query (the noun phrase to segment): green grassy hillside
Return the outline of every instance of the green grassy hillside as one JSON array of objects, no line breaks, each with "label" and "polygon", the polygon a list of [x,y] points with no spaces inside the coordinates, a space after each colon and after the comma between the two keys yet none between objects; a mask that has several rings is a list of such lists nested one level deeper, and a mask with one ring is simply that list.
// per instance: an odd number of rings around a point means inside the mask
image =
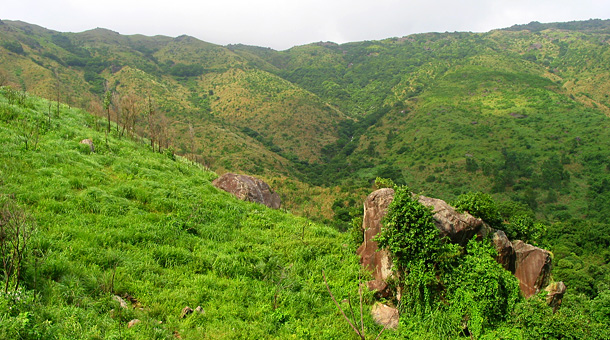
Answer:
[{"label": "green grassy hillside", "polygon": [[[271,175],[287,174],[295,171],[292,162],[320,160],[321,147],[336,140],[336,132],[334,128],[343,115],[310,93],[272,74],[249,65],[246,60],[225,47],[210,44],[188,36],[173,38],[166,37],[124,36],[106,29],[96,29],[80,33],[59,33],[21,22],[6,21],[1,24],[0,45],[2,49],[0,64],[4,82],[43,96],[88,109],[101,115],[107,114],[102,107],[104,93],[110,90],[114,96],[110,106],[111,116],[115,121],[120,121],[124,110],[121,101],[126,96],[134,96],[140,105],[152,98],[159,114],[167,120],[167,132],[175,149],[181,154],[202,157],[209,166],[222,171],[226,169]],[[149,122],[140,117],[135,124],[141,134],[150,134]],[[185,132],[189,127],[201,131],[193,136]],[[241,160],[238,154],[250,160]]]},{"label": "green grassy hillside", "polygon": [[[322,281],[321,271],[326,270],[332,290],[341,298],[357,295],[359,267],[347,237],[331,228],[256,204],[242,202],[210,185],[216,174],[180,157],[152,152],[147,145],[124,137],[118,138],[115,130],[106,138],[104,120],[61,104],[59,113],[48,111],[48,102],[4,87],[0,92],[0,196],[3,205],[31,216],[29,225],[36,229],[29,240],[26,260],[19,289],[14,291],[15,280],[11,279],[7,294],[0,294],[0,339],[152,339],[319,338],[348,338],[349,326],[338,315]],[[184,319],[179,318],[184,306],[194,307],[203,306],[204,314],[195,313]],[[125,310],[113,299],[113,295],[130,296]],[[366,316],[366,332],[375,333],[380,329]],[[94,141],[95,153],[79,141],[86,137]],[[131,329],[126,326],[134,318],[142,321]]]}]

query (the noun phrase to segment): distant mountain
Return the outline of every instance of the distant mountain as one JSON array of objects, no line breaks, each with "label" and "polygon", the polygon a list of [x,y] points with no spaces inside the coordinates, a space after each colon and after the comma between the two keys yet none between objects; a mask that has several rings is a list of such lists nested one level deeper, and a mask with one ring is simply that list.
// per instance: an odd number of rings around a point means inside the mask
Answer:
[{"label": "distant mountain", "polygon": [[[600,160],[608,159],[610,100],[610,20],[544,24],[532,23],[484,33],[424,33],[398,38],[342,44],[316,43],[281,51],[246,45],[217,46],[188,36],[168,37],[125,36],[100,28],[80,33],[61,33],[21,22],[4,20],[0,26],[0,70],[3,82],[50,98],[88,109],[123,123],[131,110],[139,114],[134,130],[157,141],[162,149],[173,145],[175,152],[200,161],[221,173],[228,170],[259,174],[275,182],[290,208],[331,218],[332,190],[316,186],[343,186],[339,199],[370,186],[376,176],[387,177],[448,200],[473,189],[494,192],[497,198],[523,201],[549,219],[563,219],[576,215],[599,216],[601,204],[586,200],[607,175]],[[107,90],[113,95],[106,110],[103,99]]]}]

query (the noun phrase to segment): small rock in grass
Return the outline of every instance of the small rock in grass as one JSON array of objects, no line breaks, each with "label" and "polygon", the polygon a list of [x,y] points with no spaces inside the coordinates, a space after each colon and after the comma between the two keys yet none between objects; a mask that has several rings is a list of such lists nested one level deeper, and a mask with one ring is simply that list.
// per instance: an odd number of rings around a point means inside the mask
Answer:
[{"label": "small rock in grass", "polygon": [[135,319],[131,320],[128,324],[128,328],[131,328],[142,321],[138,320],[140,319]]},{"label": "small rock in grass", "polygon": [[181,313],[181,314],[180,318],[184,318],[188,315],[192,313],[193,313],[193,309],[187,306],[185,307],[184,307]]}]

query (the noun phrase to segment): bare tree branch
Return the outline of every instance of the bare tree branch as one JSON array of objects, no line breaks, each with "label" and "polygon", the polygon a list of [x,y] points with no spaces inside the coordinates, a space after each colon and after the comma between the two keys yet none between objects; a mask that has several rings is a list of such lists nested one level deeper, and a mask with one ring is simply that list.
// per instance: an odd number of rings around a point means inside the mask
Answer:
[{"label": "bare tree branch", "polygon": [[337,301],[333,295],[327,282],[327,281],[324,270],[322,270],[322,275],[328,291],[333,301],[345,319],[356,333],[362,340],[366,340],[363,334],[358,330],[351,321],[346,315]]}]

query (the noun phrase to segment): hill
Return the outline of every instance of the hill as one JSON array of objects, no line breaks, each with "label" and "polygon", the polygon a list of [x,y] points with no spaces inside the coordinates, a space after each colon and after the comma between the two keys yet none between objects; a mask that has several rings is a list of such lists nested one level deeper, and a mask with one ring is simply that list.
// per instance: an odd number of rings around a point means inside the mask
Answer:
[{"label": "hill", "polygon": [[[0,139],[3,147],[0,151],[0,196],[4,229],[8,211],[26,216],[27,257],[22,274],[3,281],[0,303],[0,337],[8,339],[104,338],[143,339],[176,337],[225,339],[245,336],[280,339],[307,334],[339,338],[346,332],[346,324],[334,315],[335,309],[322,280],[321,271],[326,270],[333,290],[342,295],[357,286],[359,270],[355,255],[344,246],[347,238],[332,228],[252,203],[242,202],[210,185],[216,174],[183,158],[152,152],[146,144],[112,133],[106,136],[103,119],[62,104],[58,113],[47,111],[49,102],[2,87],[0,93]],[[180,313],[185,306],[200,306],[206,311],[181,320]],[[86,138],[93,140],[95,151],[78,141]],[[123,297],[130,306],[122,308],[115,296]],[[367,316],[367,327],[373,332],[377,328]],[[141,321],[130,329],[126,324],[134,318]],[[14,290],[15,277],[21,277],[20,289]],[[2,260],[7,255],[3,237]]]},{"label": "hill", "polygon": [[591,184],[606,177],[597,160],[607,159],[609,114],[608,85],[610,52],[608,42],[608,21],[591,20],[582,22],[528,25],[482,33],[427,33],[383,40],[344,44],[318,43],[278,52],[247,46],[233,46],[232,50],[264,68],[313,92],[355,119],[341,123],[337,142],[326,147],[323,161],[301,167],[305,181],[317,184],[337,184],[365,187],[377,176],[390,178],[436,196],[452,199],[465,192],[480,190],[493,193],[497,198],[524,201],[546,219],[560,220],[573,216],[596,216],[604,210],[585,203],[591,194]]},{"label": "hill", "polygon": [[[449,200],[464,192],[478,190],[495,193],[496,198],[524,201],[538,211],[539,216],[555,220],[579,214],[586,208],[590,216],[600,209],[582,206],[591,184],[602,176],[588,160],[604,159],[607,139],[605,115],[609,115],[608,20],[591,20],[582,22],[541,24],[535,23],[482,33],[422,33],[399,38],[342,44],[316,43],[281,51],[245,45],[216,46],[188,36],[170,37],[123,36],[110,30],[96,29],[80,33],[60,33],[22,22],[3,21],[0,27],[0,70],[2,82],[109,117],[156,142],[159,148],[171,147],[178,153],[220,172],[238,171],[260,175],[273,183],[285,198],[286,207],[303,215],[333,217],[332,201],[361,200],[376,176],[387,177]],[[539,180],[544,168],[560,177],[551,186]],[[110,92],[107,109],[103,102],[106,90]],[[599,144],[600,150],[587,149]],[[302,192],[313,193],[305,199]]]}]

